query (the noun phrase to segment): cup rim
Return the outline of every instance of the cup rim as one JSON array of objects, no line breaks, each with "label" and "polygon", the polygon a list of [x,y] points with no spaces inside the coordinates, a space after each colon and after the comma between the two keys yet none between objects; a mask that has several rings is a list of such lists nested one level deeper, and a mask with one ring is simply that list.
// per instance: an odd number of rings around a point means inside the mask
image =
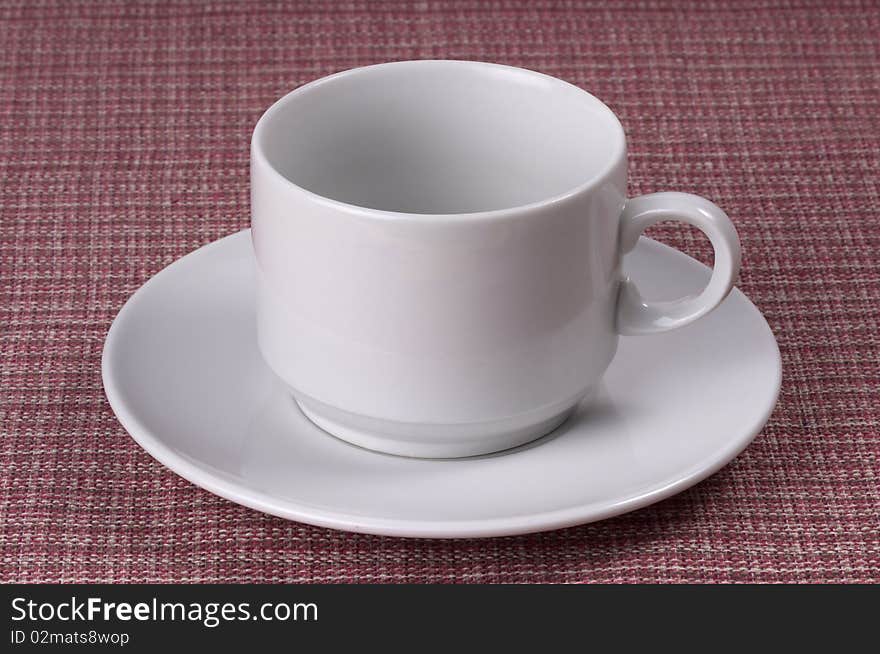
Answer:
[{"label": "cup rim", "polygon": [[[490,62],[450,59],[420,59],[393,61],[357,67],[327,75],[297,87],[277,100],[260,116],[253,130],[251,141],[251,159],[257,161],[274,177],[292,189],[308,197],[315,202],[336,210],[378,219],[397,220],[409,220],[441,222],[505,219],[562,204],[596,187],[603,182],[626,156],[626,139],[624,129],[615,113],[597,97],[577,86],[559,78],[529,69]],[[272,115],[281,111],[291,102],[323,85],[344,77],[354,76],[373,69],[401,66],[420,66],[426,64],[501,68],[520,75],[526,75],[575,89],[609,118],[615,129],[615,135],[612,153],[607,162],[600,170],[564,192],[532,202],[510,207],[472,212],[448,213],[417,213],[386,210],[352,204],[316,193],[294,182],[278,170],[269,160],[261,144],[261,135]]]}]

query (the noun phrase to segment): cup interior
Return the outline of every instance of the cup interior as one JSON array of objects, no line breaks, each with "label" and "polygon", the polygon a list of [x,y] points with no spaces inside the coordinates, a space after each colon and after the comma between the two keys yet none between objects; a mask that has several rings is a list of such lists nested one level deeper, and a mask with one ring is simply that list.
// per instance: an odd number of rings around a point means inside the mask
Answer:
[{"label": "cup interior", "polygon": [[599,176],[624,154],[624,134],[614,114],[595,97],[566,82],[530,71],[491,64],[450,61],[415,61],[380,65],[351,70],[304,86],[281,99],[265,114],[255,130],[253,147],[261,151],[269,165],[293,184],[331,200],[382,211],[421,214],[459,214],[508,209],[552,199],[572,191]]}]

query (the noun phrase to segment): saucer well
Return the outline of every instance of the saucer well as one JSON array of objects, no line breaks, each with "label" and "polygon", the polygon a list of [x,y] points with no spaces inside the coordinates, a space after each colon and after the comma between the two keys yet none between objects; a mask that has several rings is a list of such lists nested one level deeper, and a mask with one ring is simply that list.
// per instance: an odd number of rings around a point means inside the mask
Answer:
[{"label": "saucer well", "polygon": [[[501,536],[560,528],[611,517],[669,497],[713,474],[743,450],[765,424],[775,404],[781,381],[781,360],[773,334],[756,307],[736,288],[714,313],[680,330],[651,336],[623,337],[597,397],[544,439],[507,452],[465,459],[412,459],[372,452],[334,438],[311,423],[263,362],[256,345],[254,260],[249,229],[196,250],[155,275],[129,299],[112,324],[105,343],[102,368],[106,397],[123,426],[148,453],[187,480],[229,500],[281,517],[330,528],[383,535],[444,538]],[[662,299],[700,290],[711,273],[706,267],[678,251],[643,237],[623,266],[647,297]]]}]

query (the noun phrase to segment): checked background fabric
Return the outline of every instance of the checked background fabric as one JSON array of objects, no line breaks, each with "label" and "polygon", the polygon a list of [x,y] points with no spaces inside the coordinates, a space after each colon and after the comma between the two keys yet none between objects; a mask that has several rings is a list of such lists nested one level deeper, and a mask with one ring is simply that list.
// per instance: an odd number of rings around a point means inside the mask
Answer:
[{"label": "checked background fabric", "polygon": [[[0,580],[26,582],[877,582],[880,578],[880,338],[880,2],[798,0],[583,2],[542,0],[471,2],[63,2],[1,0],[0,13]],[[343,69],[390,59],[472,58],[522,66],[560,77],[594,92],[617,112],[629,133],[632,195],[664,190],[692,191],[717,201],[737,223],[745,250],[740,286],[764,313],[778,338],[785,376],[777,410],[755,442],[723,471],[675,498],[616,519],[549,533],[488,540],[404,540],[342,533],[276,519],[218,498],[177,477],[142,451],[118,424],[103,395],[99,360],[107,327],[128,296],[157,271],[192,249],[249,225],[248,143],[255,120],[275,99],[304,82]],[[653,230],[654,236],[708,262],[711,249],[697,232],[673,226]]]}]

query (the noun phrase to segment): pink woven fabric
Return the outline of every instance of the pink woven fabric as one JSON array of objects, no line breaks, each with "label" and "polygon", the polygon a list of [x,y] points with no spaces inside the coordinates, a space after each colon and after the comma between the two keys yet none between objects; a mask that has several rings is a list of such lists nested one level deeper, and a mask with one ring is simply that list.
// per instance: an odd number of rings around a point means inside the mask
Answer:
[{"label": "pink woven fabric", "polygon": [[[100,3],[7,0],[0,5],[0,179],[0,581],[632,582],[875,582],[880,580],[880,425],[880,341],[877,336],[880,288],[880,7],[879,3],[752,0],[741,2],[450,2]],[[618,112],[630,136],[631,194],[682,189],[713,198],[731,214],[742,236],[745,257],[740,286],[764,313],[778,337],[784,360],[784,384],[778,408],[757,440],[727,468],[693,489],[653,507],[601,523],[525,537],[461,541],[406,540],[347,534],[284,521],[224,501],[189,484],[150,458],[125,434],[103,397],[99,362],[106,329],[126,298],[155,272],[190,250],[248,225],[248,143],[257,116],[284,92],[324,74],[362,64],[409,58],[466,58],[510,63],[556,75],[592,91]],[[705,259],[710,249],[696,232],[666,227],[653,235]]]}]

